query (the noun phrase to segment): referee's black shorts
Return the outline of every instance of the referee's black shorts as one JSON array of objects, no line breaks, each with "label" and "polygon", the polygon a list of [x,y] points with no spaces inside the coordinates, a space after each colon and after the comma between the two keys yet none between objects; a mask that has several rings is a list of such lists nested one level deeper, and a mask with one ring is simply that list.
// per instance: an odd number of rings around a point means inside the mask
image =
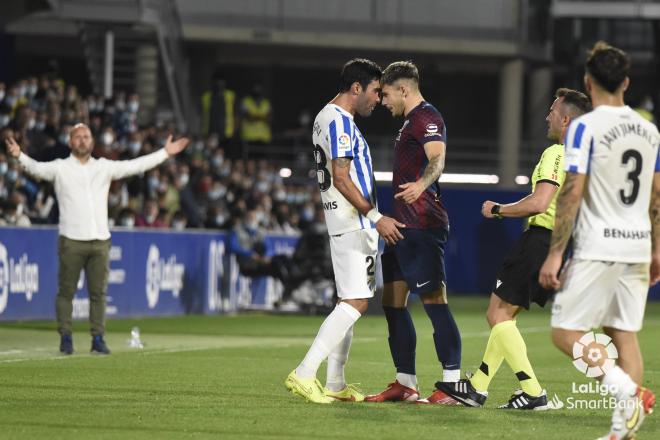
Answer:
[{"label": "referee's black shorts", "polygon": [[534,302],[543,307],[552,296],[555,291],[543,289],[538,283],[539,271],[547,256],[551,240],[552,230],[537,226],[531,226],[521,236],[507,256],[500,270],[494,291],[497,296],[508,303],[529,309],[530,303]]}]

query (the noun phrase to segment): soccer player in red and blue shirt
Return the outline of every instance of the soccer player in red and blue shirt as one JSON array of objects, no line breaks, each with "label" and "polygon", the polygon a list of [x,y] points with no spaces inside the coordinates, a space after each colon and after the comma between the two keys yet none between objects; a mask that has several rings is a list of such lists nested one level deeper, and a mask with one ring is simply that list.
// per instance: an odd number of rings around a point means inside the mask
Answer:
[{"label": "soccer player in red and blue shirt", "polygon": [[[405,120],[396,138],[393,175],[394,201],[394,218],[407,226],[401,232],[405,238],[392,245],[386,246],[382,259],[384,287],[383,296],[383,307],[388,324],[390,349],[397,373],[395,381],[379,394],[368,396],[365,400],[374,402],[393,401],[417,401],[419,397],[415,367],[416,331],[406,304],[410,293],[418,294],[434,327],[434,339],[437,356],[443,367],[443,382],[459,381],[460,375],[461,349],[460,334],[447,304],[445,280],[444,250],[449,230],[448,216],[440,197],[439,179],[444,167],[446,144],[446,131],[443,119],[437,109],[424,100],[419,89],[419,76],[417,67],[411,62],[398,61],[389,65],[381,76],[382,104],[389,109],[394,117],[403,116]],[[457,404],[456,400],[437,390],[423,403]]]}]

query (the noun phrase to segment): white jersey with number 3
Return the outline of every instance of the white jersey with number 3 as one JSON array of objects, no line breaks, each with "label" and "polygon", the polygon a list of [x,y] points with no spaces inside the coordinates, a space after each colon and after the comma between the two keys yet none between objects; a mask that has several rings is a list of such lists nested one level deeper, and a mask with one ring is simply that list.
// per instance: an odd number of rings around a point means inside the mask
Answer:
[{"label": "white jersey with number 3", "polygon": [[584,174],[588,176],[573,235],[574,258],[579,259],[639,263],[649,262],[651,258],[651,229],[649,210],[654,172],[660,171],[658,159],[658,146],[660,142],[660,135],[655,125],[645,120],[628,106],[615,107],[602,105],[573,121],[566,134],[565,145],[565,168],[567,172]]},{"label": "white jersey with number 3", "polygon": [[313,138],[317,175],[329,235],[337,235],[361,229],[375,229],[374,225],[355,208],[334,186],[332,171],[332,160],[339,158],[351,158],[350,171],[350,178],[366,200],[376,207],[375,183],[369,147],[365,139],[356,126],[352,115],[335,104],[327,104],[318,114],[315,120],[313,128]]}]

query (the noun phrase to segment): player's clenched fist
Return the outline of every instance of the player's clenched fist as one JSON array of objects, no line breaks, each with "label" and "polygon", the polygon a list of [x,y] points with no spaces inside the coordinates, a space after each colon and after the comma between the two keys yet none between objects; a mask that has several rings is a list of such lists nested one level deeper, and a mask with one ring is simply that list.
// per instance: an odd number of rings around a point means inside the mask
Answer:
[{"label": "player's clenched fist", "polygon": [[492,209],[496,204],[495,202],[488,200],[483,203],[482,208],[482,215],[487,218],[493,218],[495,217],[493,213],[492,214]]}]

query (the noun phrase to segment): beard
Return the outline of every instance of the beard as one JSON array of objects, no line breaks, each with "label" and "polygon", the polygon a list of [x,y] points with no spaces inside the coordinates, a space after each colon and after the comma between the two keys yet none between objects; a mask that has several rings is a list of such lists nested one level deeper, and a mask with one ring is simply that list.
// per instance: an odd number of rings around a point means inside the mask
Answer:
[{"label": "beard", "polygon": [[71,149],[72,153],[75,157],[81,158],[88,157],[91,153],[91,148],[88,148],[85,147],[81,148],[73,148]]}]

